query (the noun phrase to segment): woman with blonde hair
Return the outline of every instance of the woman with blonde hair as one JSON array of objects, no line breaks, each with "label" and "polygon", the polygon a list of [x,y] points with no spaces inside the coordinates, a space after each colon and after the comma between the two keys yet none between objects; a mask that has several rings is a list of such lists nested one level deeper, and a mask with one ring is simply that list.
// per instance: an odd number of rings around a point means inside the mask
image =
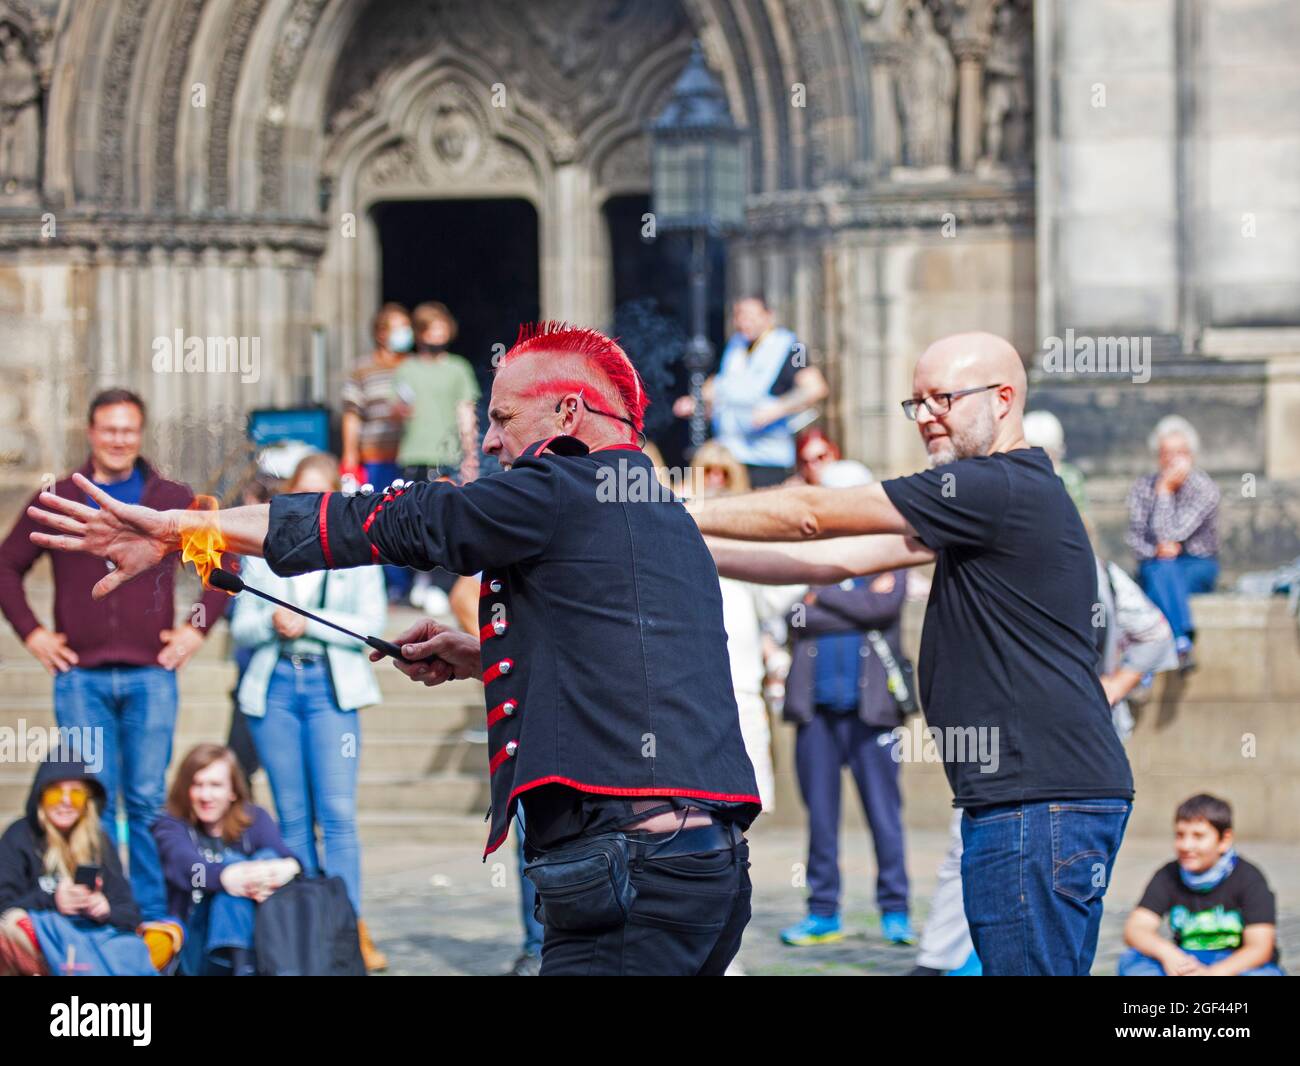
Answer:
[{"label": "woman with blonde hair", "polygon": [[151,975],[155,972],[146,943],[134,933],[141,915],[120,865],[114,845],[100,822],[106,791],[81,760],[49,761],[39,766],[23,817],[11,824],[0,839],[0,974]]}]

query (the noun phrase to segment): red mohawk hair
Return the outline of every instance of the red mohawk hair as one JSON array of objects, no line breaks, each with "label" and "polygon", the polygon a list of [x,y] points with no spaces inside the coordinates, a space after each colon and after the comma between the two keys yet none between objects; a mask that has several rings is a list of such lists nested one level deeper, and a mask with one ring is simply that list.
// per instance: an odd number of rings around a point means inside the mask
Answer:
[{"label": "red mohawk hair", "polygon": [[[529,354],[568,355],[577,357],[607,380],[622,403],[628,417],[639,432],[643,429],[645,410],[649,403],[643,380],[628,356],[614,340],[593,329],[576,327],[564,322],[547,321],[521,325],[516,342],[503,356],[502,365]],[[539,392],[580,389],[583,383],[564,380],[541,383],[532,390]]]}]

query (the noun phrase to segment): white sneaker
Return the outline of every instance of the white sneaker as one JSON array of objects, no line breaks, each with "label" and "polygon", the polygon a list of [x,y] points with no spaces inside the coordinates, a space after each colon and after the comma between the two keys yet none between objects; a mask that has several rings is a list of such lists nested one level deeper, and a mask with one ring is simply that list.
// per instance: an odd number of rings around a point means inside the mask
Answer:
[{"label": "white sneaker", "polygon": [[430,616],[443,617],[452,615],[452,610],[448,594],[436,585],[431,585],[426,591],[420,606],[423,612]]}]

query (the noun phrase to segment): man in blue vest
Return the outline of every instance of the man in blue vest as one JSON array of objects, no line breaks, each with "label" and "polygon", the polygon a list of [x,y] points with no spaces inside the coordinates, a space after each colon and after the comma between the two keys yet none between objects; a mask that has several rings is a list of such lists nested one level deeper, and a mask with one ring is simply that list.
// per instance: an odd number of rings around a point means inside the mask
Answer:
[{"label": "man in blue vest", "polygon": [[[387,562],[425,570],[437,564],[461,575],[482,572],[477,649],[446,650],[445,662],[404,669],[419,681],[435,682],[472,673],[484,682],[492,802],[486,855],[502,844],[517,803],[526,810],[528,874],[537,887],[545,929],[542,974],[720,974],[734,957],[750,915],[747,846],[742,833],[761,808],[753,770],[744,749],[730,677],[716,569],[695,524],[675,498],[635,491],[654,480],[650,459],[636,445],[647,401],[640,377],[621,348],[597,332],[551,324],[525,332],[504,358],[494,383],[484,448],[506,469],[462,487],[442,482],[394,485],[380,495],[300,494],[279,496],[271,504],[198,514],[124,506],[85,483],[103,511],[44,493],[31,515],[60,533],[32,535],[44,547],[100,554],[117,566],[94,590],[102,596],[177,548],[189,531],[216,522],[230,552],[263,556],[280,575]],[[437,627],[430,623],[401,636],[409,660],[424,655]]]},{"label": "man in blue vest", "polygon": [[[823,374],[809,363],[806,349],[789,329],[776,326],[774,315],[763,296],[751,295],[739,299],[732,305],[735,331],[724,349],[717,373],[704,383],[703,396],[712,416],[712,433],[748,470],[753,489],[782,483],[793,474],[795,462],[794,434],[810,419],[805,414],[829,394]],[[696,409],[692,396],[682,396],[673,404],[676,416],[688,419]]]}]

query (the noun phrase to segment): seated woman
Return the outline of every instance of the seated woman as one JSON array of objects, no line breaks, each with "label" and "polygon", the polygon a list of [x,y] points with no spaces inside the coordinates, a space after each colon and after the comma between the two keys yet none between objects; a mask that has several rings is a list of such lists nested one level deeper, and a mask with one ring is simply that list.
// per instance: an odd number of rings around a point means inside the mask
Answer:
[{"label": "seated woman", "polygon": [[105,801],[104,788],[80,761],[50,761],[39,766],[24,817],[11,824],[0,839],[0,975],[153,975],[155,971],[146,943],[134,933],[141,916],[120,866],[115,847],[101,826],[101,810]]},{"label": "seated woman", "polygon": [[1127,541],[1137,557],[1142,591],[1162,610],[1173,632],[1181,671],[1194,669],[1193,645],[1196,633],[1188,601],[1190,595],[1212,592],[1219,573],[1217,523],[1220,491],[1208,474],[1195,466],[1200,440],[1194,428],[1182,417],[1171,415],[1159,420],[1149,442],[1157,457],[1158,471],[1137,479],[1129,494],[1130,521]]},{"label": "seated woman", "polygon": [[251,803],[248,786],[231,749],[212,743],[202,743],[193,748],[183,759],[168,796],[167,813],[152,826],[167,886],[169,912],[185,925],[186,935],[179,968],[186,976],[255,974],[254,935],[255,907],[298,874],[301,867],[284,842],[269,812]]}]

